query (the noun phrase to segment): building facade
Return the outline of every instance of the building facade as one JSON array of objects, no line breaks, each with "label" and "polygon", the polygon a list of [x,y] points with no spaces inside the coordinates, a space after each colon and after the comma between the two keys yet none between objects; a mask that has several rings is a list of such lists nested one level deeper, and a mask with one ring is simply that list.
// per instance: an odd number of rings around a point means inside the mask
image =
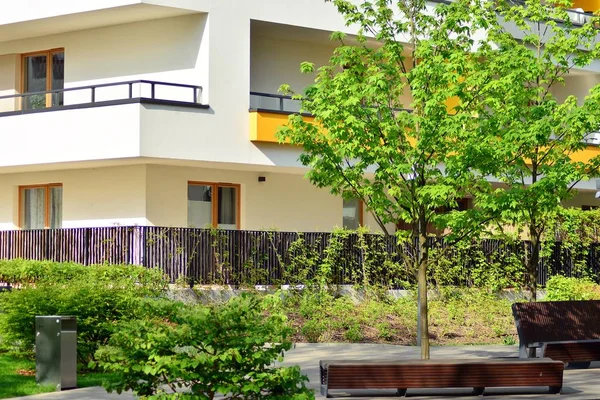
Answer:
[{"label": "building facade", "polygon": [[[352,33],[331,3],[320,0],[65,0],[50,1],[28,0],[1,7],[0,29],[0,230],[133,225],[213,227],[254,230],[329,231],[334,227],[366,225],[376,230],[375,222],[358,201],[346,201],[310,184],[304,177],[306,170],[298,163],[299,147],[276,143],[275,131],[299,105],[277,94],[278,87],[285,83],[300,91],[311,83],[310,77],[299,73],[300,62],[326,63],[335,45],[329,41],[329,33],[338,30]],[[581,70],[566,78],[566,85],[556,90],[559,98],[573,93],[583,98],[590,87],[600,82],[600,65],[593,64],[588,71]],[[596,206],[595,182],[584,182],[571,206]],[[599,151],[595,145],[588,146],[586,157]]]}]

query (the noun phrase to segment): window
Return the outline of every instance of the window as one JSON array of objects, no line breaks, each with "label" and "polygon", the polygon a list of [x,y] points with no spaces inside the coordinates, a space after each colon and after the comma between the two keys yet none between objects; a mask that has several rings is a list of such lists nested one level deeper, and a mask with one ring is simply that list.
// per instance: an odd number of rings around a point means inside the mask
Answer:
[{"label": "window", "polygon": [[19,221],[21,229],[27,230],[31,229],[62,228],[62,184],[48,184],[46,185],[41,185],[23,186],[19,187]]},{"label": "window", "polygon": [[[30,53],[22,55],[22,94],[64,89],[64,48]],[[35,94],[22,97],[22,109],[36,109],[63,105],[63,92],[58,93],[40,94]]]},{"label": "window", "polygon": [[235,184],[195,182],[188,182],[188,226],[197,228],[214,227],[225,229],[239,229],[240,211],[240,186]]},{"label": "window", "polygon": [[352,199],[348,200],[344,199],[343,202],[343,228],[348,229],[355,230],[362,226],[363,222],[362,201],[357,199]]}]

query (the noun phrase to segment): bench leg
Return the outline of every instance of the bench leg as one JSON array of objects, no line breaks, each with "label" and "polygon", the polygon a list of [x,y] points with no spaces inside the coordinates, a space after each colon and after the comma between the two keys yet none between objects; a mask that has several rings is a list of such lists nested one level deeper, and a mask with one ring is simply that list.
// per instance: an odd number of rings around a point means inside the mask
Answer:
[{"label": "bench leg", "polygon": [[331,398],[332,396],[328,394],[328,386],[326,385],[321,385],[320,389],[321,395],[327,398]]},{"label": "bench leg", "polygon": [[397,391],[397,395],[400,396],[406,396],[407,390],[406,388],[398,388]]},{"label": "bench leg", "polygon": [[520,345],[519,348],[519,357],[522,358],[536,358],[536,348],[534,347],[529,348],[524,345]]},{"label": "bench leg", "polygon": [[484,393],[485,387],[474,387],[473,390],[473,394],[476,395],[483,395]]},{"label": "bench leg", "polygon": [[551,386],[549,389],[549,393],[552,394],[560,394],[562,389],[562,386]]}]

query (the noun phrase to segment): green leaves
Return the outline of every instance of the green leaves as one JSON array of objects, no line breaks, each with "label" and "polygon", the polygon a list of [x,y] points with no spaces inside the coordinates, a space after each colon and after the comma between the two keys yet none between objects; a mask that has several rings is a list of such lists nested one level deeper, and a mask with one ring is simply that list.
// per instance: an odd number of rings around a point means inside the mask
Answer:
[{"label": "green leaves", "polygon": [[[575,68],[585,67],[600,55],[592,22],[579,27],[573,26],[565,9],[570,7],[570,1],[561,1],[558,6],[538,0],[527,0],[523,5],[499,4],[498,10],[501,20],[515,24],[518,28],[509,34],[503,24],[495,25],[489,32],[489,40],[495,43],[496,47],[481,48],[481,57],[489,61],[482,66],[494,74],[494,80],[484,87],[485,105],[479,112],[482,138],[488,143],[493,140],[494,146],[475,149],[487,154],[488,163],[473,166],[483,172],[494,176],[503,184],[492,193],[480,197],[479,204],[498,218],[501,224],[525,225],[533,248],[531,255],[527,260],[527,283],[535,298],[540,240],[564,201],[575,195],[573,188],[576,183],[598,173],[599,160],[578,161],[577,156],[586,148],[585,137],[600,126],[600,114],[598,88],[585,87],[590,83],[571,74]],[[581,94],[590,89],[586,97]]]},{"label": "green leaves", "polygon": [[206,305],[189,305],[168,301],[149,300],[141,304],[139,318],[120,322],[115,325],[110,341],[96,353],[98,364],[103,369],[120,375],[120,382],[107,386],[109,390],[132,390],[139,395],[159,398],[167,396],[162,390],[165,386],[176,392],[191,390],[194,398],[212,399],[217,392],[231,399],[311,399],[315,396],[305,385],[307,378],[300,373],[299,367],[271,367],[284,351],[291,348],[290,336],[291,330],[277,307],[278,302],[269,296],[263,299],[252,295],[244,295],[234,298],[225,304]]},{"label": "green leaves", "polygon": [[315,68],[314,64],[309,62],[302,62],[301,64],[300,71],[305,74],[309,74],[314,72],[314,68]]},{"label": "green leaves", "polygon": [[[387,231],[385,224],[416,223],[420,218],[434,222],[436,210],[474,192],[476,181],[483,178],[473,174],[469,168],[472,158],[463,157],[461,150],[476,146],[479,142],[468,132],[477,129],[472,117],[478,105],[475,90],[488,82],[478,66],[480,61],[471,54],[476,30],[491,23],[480,9],[485,7],[461,1],[450,5],[441,5],[432,13],[425,11],[425,2],[398,3],[396,12],[389,1],[363,2],[357,6],[345,1],[333,1],[349,23],[361,25],[358,44],[345,44],[341,33],[333,34],[332,38],[341,42],[330,57],[330,64],[315,71],[315,84],[308,88],[302,104],[302,111],[314,115],[316,124],[305,121],[298,115],[290,116],[289,125],[279,132],[279,139],[303,146],[304,152],[299,161],[312,169],[306,176],[317,186],[330,188],[332,193],[362,199],[379,222],[382,230]],[[450,115],[447,104],[452,97],[462,100]],[[301,70],[311,73],[312,63],[303,63]],[[376,42],[359,38],[368,32]]]},{"label": "green leaves", "polygon": [[2,332],[2,346],[10,350],[32,356],[35,339],[35,315],[73,315],[77,317],[78,337],[78,360],[85,365],[91,360],[94,353],[99,346],[106,343],[110,334],[110,325],[122,318],[133,318],[137,309],[136,301],[145,297],[154,297],[160,295],[167,283],[160,271],[138,266],[120,265],[85,266],[72,263],[61,263],[24,260],[0,260],[0,275],[9,282],[23,285],[20,289],[0,294],[0,332]]}]

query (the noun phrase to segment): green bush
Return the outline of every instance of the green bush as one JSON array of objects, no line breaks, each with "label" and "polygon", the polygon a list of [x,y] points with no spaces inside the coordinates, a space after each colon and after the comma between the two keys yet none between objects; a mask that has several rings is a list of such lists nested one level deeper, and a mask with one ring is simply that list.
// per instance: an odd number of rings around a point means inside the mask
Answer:
[{"label": "green bush", "polygon": [[545,299],[550,301],[573,300],[585,300],[600,299],[600,287],[587,278],[572,278],[558,275],[550,278],[547,282],[546,287],[547,293]]},{"label": "green bush", "polygon": [[0,281],[6,282],[15,285],[28,285],[43,281],[55,283],[62,283],[67,282],[72,279],[86,273],[87,267],[83,265],[74,263],[59,263],[48,261],[43,261],[19,259],[12,259],[10,260],[0,260]]},{"label": "green bush", "polygon": [[20,286],[29,286],[42,283],[46,283],[55,285],[68,283],[73,280],[82,279],[104,282],[124,280],[129,283],[139,284],[144,288],[148,287],[162,289],[165,284],[161,271],[139,266],[106,264],[87,266],[75,263],[30,260],[20,259],[11,260],[0,260],[0,281]]},{"label": "green bush", "polygon": [[87,267],[70,263],[31,262],[17,260],[13,262],[0,265],[3,276],[13,276],[12,282],[22,286],[10,292],[0,293],[0,330],[2,337],[1,345],[3,349],[26,356],[32,356],[35,342],[35,315],[72,315],[77,317],[78,331],[78,357],[80,362],[86,363],[90,360],[98,346],[107,342],[110,335],[108,323],[135,316],[136,302],[140,298],[160,296],[167,283],[160,271],[137,266],[119,265],[104,265]]},{"label": "green bush", "polygon": [[224,304],[211,306],[191,305],[162,300],[144,301],[139,312],[139,318],[131,320],[122,320],[115,325],[108,345],[100,348],[96,354],[98,362],[89,364],[118,375],[118,382],[105,385],[109,391],[115,390],[119,393],[130,389],[139,396],[150,396],[157,399],[169,397],[164,388],[169,388],[176,393],[173,397],[183,397],[209,399],[220,393],[234,399],[311,399],[315,396],[305,385],[307,378],[300,373],[299,367],[272,367],[273,362],[281,359],[282,352],[291,348],[290,333],[285,317],[277,311],[278,296],[261,297],[245,294]]}]

